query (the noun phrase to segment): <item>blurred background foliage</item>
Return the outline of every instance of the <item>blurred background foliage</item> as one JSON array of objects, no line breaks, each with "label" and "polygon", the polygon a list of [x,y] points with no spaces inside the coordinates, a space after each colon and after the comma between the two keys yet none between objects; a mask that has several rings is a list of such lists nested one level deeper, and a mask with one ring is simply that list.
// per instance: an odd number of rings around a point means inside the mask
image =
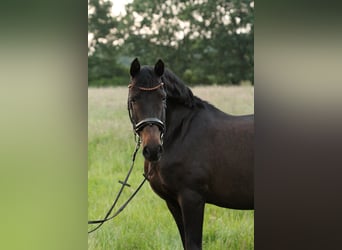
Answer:
[{"label": "blurred background foliage", "polygon": [[253,84],[254,72],[254,1],[250,0],[211,1],[207,0],[178,0],[174,1],[148,0],[143,1],[135,0],[125,6],[125,14],[112,16],[112,2],[103,0],[88,0],[88,86],[108,86],[127,85],[129,80],[128,70],[130,63],[135,57],[139,58],[142,64],[154,64],[160,57],[168,67],[188,84],[192,85],[205,84],[231,84],[238,85],[245,81]]}]

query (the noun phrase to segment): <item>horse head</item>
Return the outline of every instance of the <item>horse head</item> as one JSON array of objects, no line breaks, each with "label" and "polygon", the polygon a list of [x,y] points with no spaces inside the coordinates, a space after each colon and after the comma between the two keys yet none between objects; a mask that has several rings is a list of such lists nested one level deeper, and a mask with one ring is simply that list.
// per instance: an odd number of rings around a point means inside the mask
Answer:
[{"label": "horse head", "polygon": [[143,147],[143,153],[144,157],[147,161],[154,162],[159,161],[163,152],[162,139],[165,132],[166,95],[164,88],[164,84],[162,81],[162,76],[164,73],[164,64],[162,60],[158,60],[154,67],[149,67],[147,66],[141,67],[137,57],[131,64],[130,70],[131,80],[129,85],[128,104],[129,115],[135,132],[138,135]]}]

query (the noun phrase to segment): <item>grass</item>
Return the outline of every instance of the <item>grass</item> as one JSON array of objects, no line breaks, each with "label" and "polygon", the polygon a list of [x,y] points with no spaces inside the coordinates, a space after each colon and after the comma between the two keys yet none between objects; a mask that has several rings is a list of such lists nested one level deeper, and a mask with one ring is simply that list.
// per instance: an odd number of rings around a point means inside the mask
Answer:
[{"label": "grass", "polygon": [[[131,158],[135,145],[134,138],[126,107],[127,88],[118,87],[114,88],[89,88],[88,93],[88,219],[99,219],[103,217],[111,205],[121,185],[117,182],[124,179],[130,166]],[[147,182],[137,195],[121,214],[113,220],[104,224],[100,229],[88,235],[88,249],[95,250],[105,250],[109,249],[122,250],[138,249],[143,250],[170,250],[183,249],[176,225],[163,200],[158,197],[151,189]],[[241,211],[221,208],[206,204],[203,237],[203,249],[207,250],[228,249],[254,249],[254,211]],[[209,87],[196,87],[192,88],[195,95],[210,102],[222,110],[232,114],[247,114],[254,113],[254,88],[249,86],[235,87],[213,86]],[[125,189],[116,208],[125,202],[142,180],[143,166],[143,158],[140,151],[136,160],[135,167],[129,181],[131,187]],[[89,226],[89,230],[93,227]]]}]

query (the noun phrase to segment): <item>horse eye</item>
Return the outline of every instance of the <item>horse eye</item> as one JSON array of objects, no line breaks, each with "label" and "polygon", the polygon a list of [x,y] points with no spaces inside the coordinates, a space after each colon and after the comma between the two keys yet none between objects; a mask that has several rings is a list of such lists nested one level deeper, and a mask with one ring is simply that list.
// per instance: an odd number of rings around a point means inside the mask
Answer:
[{"label": "horse eye", "polygon": [[138,97],[136,96],[132,97],[130,99],[131,104],[132,103],[136,103],[138,99]]}]

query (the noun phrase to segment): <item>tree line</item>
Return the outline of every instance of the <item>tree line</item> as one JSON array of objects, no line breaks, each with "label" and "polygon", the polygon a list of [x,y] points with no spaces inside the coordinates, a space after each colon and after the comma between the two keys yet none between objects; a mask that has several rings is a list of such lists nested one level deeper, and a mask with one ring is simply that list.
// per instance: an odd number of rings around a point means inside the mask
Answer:
[{"label": "tree line", "polygon": [[207,0],[179,0],[173,1],[149,0],[141,1],[135,0],[126,6],[126,15],[112,16],[111,11],[112,5],[111,1],[97,0],[90,0],[88,4],[88,31],[91,37],[88,47],[88,72],[89,86],[127,85],[129,79],[128,70],[130,62],[136,57],[144,64],[154,64],[160,57],[170,69],[188,84],[233,84],[238,85],[245,80],[253,84],[254,72],[254,1],[248,0],[213,1]]}]

